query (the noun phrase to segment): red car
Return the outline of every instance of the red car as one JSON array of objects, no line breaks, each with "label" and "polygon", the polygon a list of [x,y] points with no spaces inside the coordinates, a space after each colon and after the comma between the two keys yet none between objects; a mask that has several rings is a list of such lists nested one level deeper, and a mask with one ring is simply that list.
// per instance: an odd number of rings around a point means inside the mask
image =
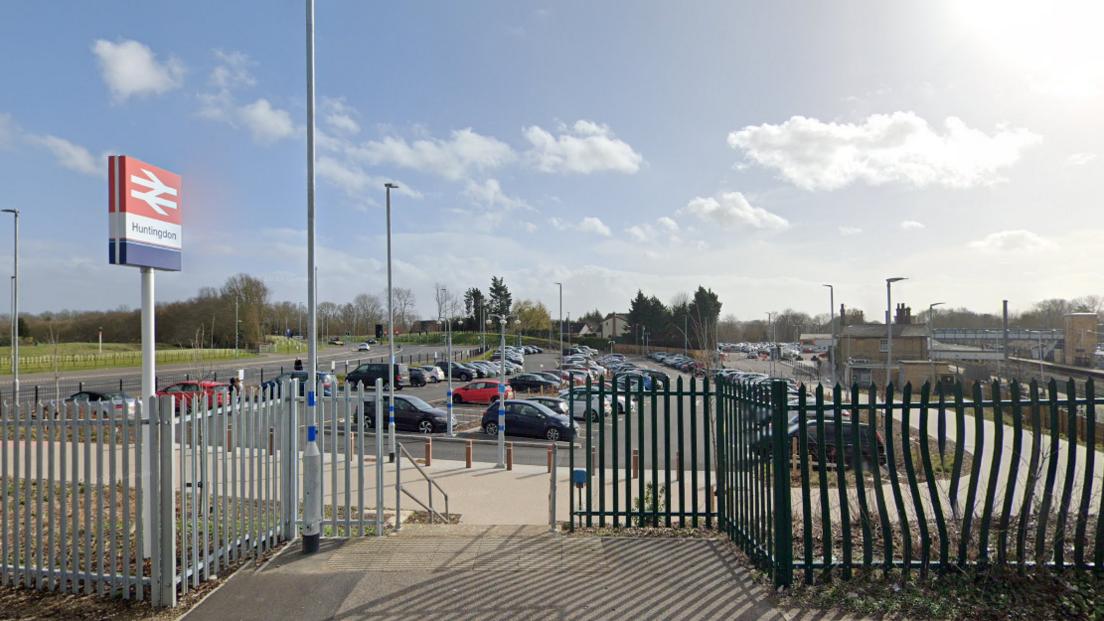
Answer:
[{"label": "red car", "polygon": [[[461,403],[491,403],[497,401],[499,394],[500,381],[493,381],[486,380],[472,382],[465,386],[453,390],[453,402],[458,404]],[[505,388],[505,399],[514,399],[514,393],[513,388],[507,385]]]},{"label": "red car", "polygon": [[157,396],[171,396],[175,399],[178,411],[184,411],[202,395],[206,395],[208,407],[221,406],[229,390],[229,385],[225,383],[208,381],[186,381],[173,384],[157,392]]}]

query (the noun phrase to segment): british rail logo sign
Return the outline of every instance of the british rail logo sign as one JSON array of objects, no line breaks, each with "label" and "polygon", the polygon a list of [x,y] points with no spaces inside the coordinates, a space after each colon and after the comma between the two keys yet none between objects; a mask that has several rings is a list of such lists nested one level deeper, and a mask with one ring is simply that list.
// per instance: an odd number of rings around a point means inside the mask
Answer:
[{"label": "british rail logo sign", "polygon": [[110,156],[109,162],[109,259],[111,264],[156,268],[161,270],[180,271],[182,251],[181,186],[180,176],[126,156]]}]

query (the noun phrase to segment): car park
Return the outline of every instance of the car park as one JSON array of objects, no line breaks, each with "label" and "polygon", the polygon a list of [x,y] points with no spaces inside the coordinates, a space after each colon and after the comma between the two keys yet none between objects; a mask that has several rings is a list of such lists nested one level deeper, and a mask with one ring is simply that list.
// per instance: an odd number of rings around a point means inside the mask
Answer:
[{"label": "car park", "polygon": [[[292,381],[299,381],[298,394],[301,397],[305,396],[309,382],[307,371],[303,370],[284,373],[264,382],[260,386],[262,393],[281,397],[283,386],[288,384],[289,390]],[[317,372],[317,379],[322,385],[322,396],[330,396],[337,385],[337,379],[333,374],[326,372]]]},{"label": "car park", "polygon": [[[396,429],[415,431],[422,433],[437,433],[446,432],[448,425],[448,413],[444,410],[432,406],[416,396],[396,395],[394,412]],[[362,410],[367,429],[374,428],[376,422],[375,399],[366,399],[363,404],[363,409],[355,411],[353,415],[353,424],[359,424]],[[385,425],[389,400],[389,395],[382,395],[382,403],[385,410]]]},{"label": "car park", "polygon": [[[475,381],[467,385],[454,389],[452,399],[454,404],[469,403],[494,403],[499,397],[499,393],[500,381],[482,380],[480,381]],[[504,394],[506,399],[512,399],[514,396],[514,391],[508,384],[504,389]]]},{"label": "car park", "polygon": [[[363,383],[366,390],[373,387],[377,378],[383,379],[383,386],[388,386],[389,363],[366,363],[357,367],[346,376],[346,384],[351,383],[351,388],[355,389],[357,383]],[[395,370],[394,387],[398,391],[410,382],[410,372],[407,364],[399,363],[393,365]]]},{"label": "car park", "polygon": [[[526,400],[515,400],[509,399],[502,404],[504,411],[504,433],[513,436],[524,436],[542,438],[552,441],[566,440],[571,441],[574,437],[578,426],[566,416],[550,409],[539,403]],[[498,435],[498,405],[495,404],[485,410],[481,420],[481,428],[489,435]]]}]

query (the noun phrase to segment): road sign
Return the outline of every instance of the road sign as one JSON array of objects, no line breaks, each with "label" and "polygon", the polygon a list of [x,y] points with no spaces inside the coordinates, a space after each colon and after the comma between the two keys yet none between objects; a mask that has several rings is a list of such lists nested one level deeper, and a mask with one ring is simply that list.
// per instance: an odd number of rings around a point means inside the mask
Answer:
[{"label": "road sign", "polygon": [[110,156],[109,161],[109,259],[111,264],[145,267],[171,271],[180,271],[182,250],[181,190],[181,177],[177,175],[127,156]]}]

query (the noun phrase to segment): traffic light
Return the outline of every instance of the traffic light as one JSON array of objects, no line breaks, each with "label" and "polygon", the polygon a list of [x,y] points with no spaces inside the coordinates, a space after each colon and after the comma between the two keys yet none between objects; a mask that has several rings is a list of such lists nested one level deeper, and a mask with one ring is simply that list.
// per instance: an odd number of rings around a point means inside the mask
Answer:
[{"label": "traffic light", "polygon": [[380,339],[384,338],[383,337],[383,325],[381,324],[376,324],[375,329],[375,338]]}]

